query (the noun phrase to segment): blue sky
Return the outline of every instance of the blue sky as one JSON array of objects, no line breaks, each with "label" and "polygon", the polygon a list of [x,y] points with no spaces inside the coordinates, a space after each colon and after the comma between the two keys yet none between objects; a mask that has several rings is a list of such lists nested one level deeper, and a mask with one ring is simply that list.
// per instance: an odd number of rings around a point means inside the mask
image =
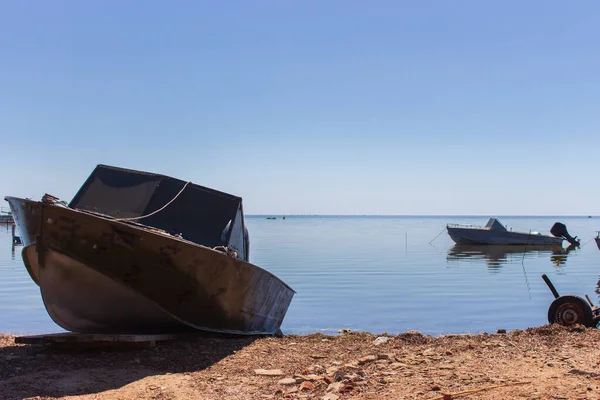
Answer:
[{"label": "blue sky", "polygon": [[336,214],[597,215],[600,196],[597,181],[600,117],[600,4],[591,0],[572,3],[553,1],[379,1],[367,2],[345,1],[172,1],[53,1],[5,2],[0,3],[0,132],[3,147],[0,194],[37,198],[47,191],[69,201],[96,164],[101,163],[167,174],[244,197],[245,213]]}]

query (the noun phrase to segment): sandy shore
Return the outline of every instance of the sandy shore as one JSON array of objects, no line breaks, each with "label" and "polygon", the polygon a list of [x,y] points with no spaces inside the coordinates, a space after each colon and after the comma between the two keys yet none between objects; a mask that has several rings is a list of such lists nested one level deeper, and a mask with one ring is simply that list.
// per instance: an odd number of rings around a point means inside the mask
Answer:
[{"label": "sandy shore", "polygon": [[99,399],[281,399],[447,399],[456,398],[479,399],[600,399],[600,330],[546,326],[504,334],[451,335],[434,338],[411,332],[394,336],[351,333],[335,336],[314,335],[270,338],[187,337],[159,344],[155,348],[132,350],[96,349],[59,350],[35,345],[16,345],[12,335],[0,335],[0,399],[50,398]]}]

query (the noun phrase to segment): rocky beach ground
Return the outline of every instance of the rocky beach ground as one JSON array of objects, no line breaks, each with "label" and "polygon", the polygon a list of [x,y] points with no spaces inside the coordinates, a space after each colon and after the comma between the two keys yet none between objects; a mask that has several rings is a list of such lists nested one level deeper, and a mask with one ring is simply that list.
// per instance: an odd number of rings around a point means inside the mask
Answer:
[{"label": "rocky beach ground", "polygon": [[157,344],[154,348],[141,349],[83,348],[54,348],[38,345],[16,345],[12,335],[0,335],[0,399],[13,399],[168,399],[441,399],[600,399],[600,330],[580,327],[546,326],[501,334],[455,335],[431,337],[412,332],[395,335],[378,335],[348,332],[335,336],[316,334],[304,336],[287,335],[282,338],[256,338],[191,336]]}]

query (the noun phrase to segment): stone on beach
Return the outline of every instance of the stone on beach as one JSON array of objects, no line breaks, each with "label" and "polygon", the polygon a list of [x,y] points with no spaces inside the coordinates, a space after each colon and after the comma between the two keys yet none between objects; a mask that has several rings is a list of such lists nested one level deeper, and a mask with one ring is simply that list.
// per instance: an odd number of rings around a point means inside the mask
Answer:
[{"label": "stone on beach", "polygon": [[302,391],[311,391],[315,389],[315,384],[310,381],[303,381],[299,388]]},{"label": "stone on beach", "polygon": [[278,383],[282,385],[292,385],[296,384],[296,379],[292,378],[285,378],[278,381]]},{"label": "stone on beach", "polygon": [[333,379],[335,382],[339,382],[343,380],[346,376],[346,373],[340,370],[337,370],[333,375]]},{"label": "stone on beach", "polygon": [[273,376],[280,376],[284,375],[282,371],[279,369],[265,370],[267,369],[255,369],[254,371],[256,375]]},{"label": "stone on beach", "polygon": [[385,343],[389,341],[389,339],[388,337],[380,336],[381,337],[377,337],[373,342],[373,344],[378,345],[384,344]]},{"label": "stone on beach", "polygon": [[358,364],[361,365],[362,365],[373,362],[377,360],[377,356],[373,355],[369,355],[369,356],[362,357],[362,358],[358,360]]},{"label": "stone on beach", "polygon": [[331,384],[327,387],[327,392],[342,392],[345,385],[344,383],[340,382],[336,382]]}]

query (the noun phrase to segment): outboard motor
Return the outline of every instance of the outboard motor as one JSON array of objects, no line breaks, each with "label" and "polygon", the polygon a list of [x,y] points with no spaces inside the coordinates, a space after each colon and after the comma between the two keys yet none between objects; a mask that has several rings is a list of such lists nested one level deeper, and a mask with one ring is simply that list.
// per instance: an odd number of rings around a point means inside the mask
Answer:
[{"label": "outboard motor", "polygon": [[562,237],[567,240],[570,244],[575,246],[579,246],[580,242],[581,241],[577,240],[577,236],[573,237],[570,236],[565,225],[559,222],[556,222],[552,227],[550,230],[551,234],[555,236],[556,237]]}]

